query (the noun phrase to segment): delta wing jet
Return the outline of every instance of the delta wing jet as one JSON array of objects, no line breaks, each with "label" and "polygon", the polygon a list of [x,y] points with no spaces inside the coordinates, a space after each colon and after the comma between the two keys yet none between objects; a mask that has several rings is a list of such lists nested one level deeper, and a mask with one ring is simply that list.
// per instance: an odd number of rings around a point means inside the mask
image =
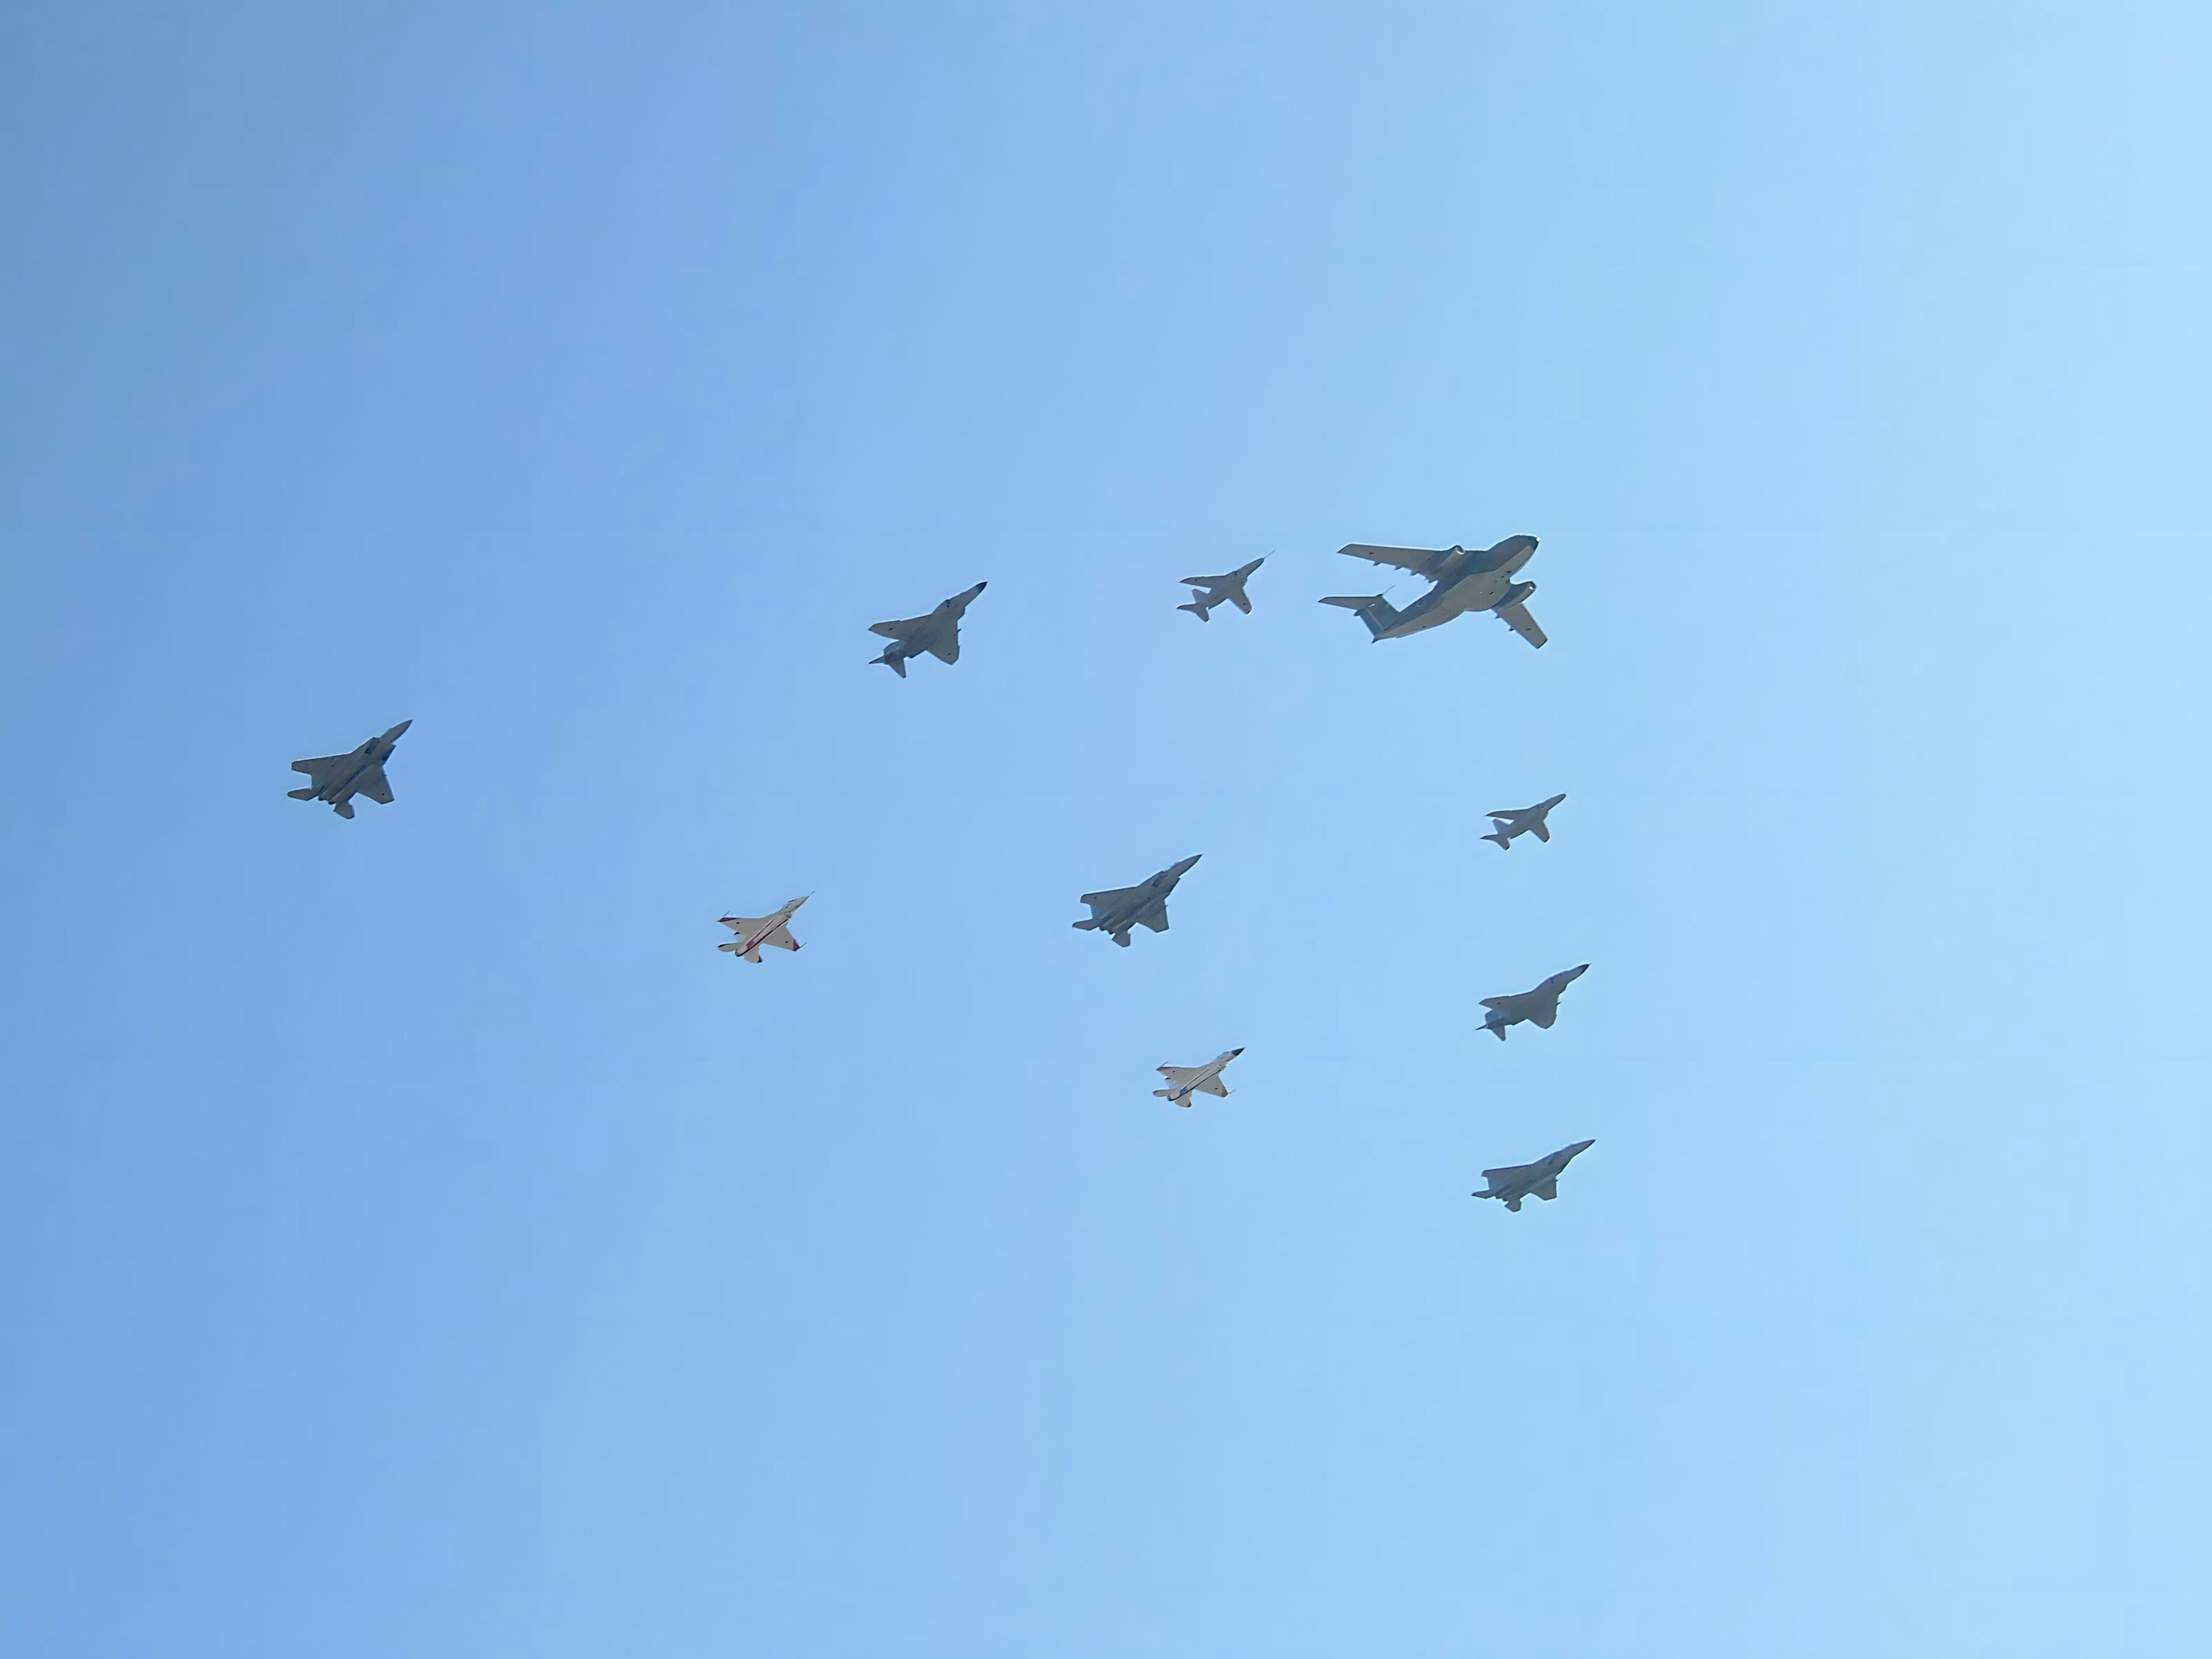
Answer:
[{"label": "delta wing jet", "polygon": [[1264,556],[1254,560],[1224,575],[1183,578],[1182,583],[1194,590],[1191,601],[1176,608],[1196,614],[1202,622],[1210,621],[1210,610],[1226,603],[1232,604],[1241,611],[1249,615],[1253,609],[1244,586],[1248,579],[1264,562]]},{"label": "delta wing jet", "polygon": [[1219,1076],[1228,1063],[1243,1052],[1242,1047],[1217,1055],[1213,1060],[1196,1067],[1160,1066],[1157,1068],[1170,1086],[1152,1091],[1155,1096],[1187,1109],[1191,1105],[1190,1095],[1197,1091],[1224,1098],[1230,1092]]},{"label": "delta wing jet", "polygon": [[288,791],[289,798],[298,799],[329,802],[338,817],[350,820],[356,814],[350,799],[356,793],[380,805],[390,805],[393,799],[384,766],[412,720],[404,720],[348,754],[295,761],[290,769],[307,775],[310,781],[307,787]]},{"label": "delta wing jet", "polygon": [[802,947],[789,931],[788,922],[811,895],[793,899],[769,916],[755,918],[726,915],[720,919],[720,924],[730,927],[738,938],[716,946],[718,950],[756,964],[762,963],[761,949],[765,945],[795,951]]},{"label": "delta wing jet", "polygon": [[1091,916],[1071,924],[1076,929],[1103,932],[1122,948],[1130,945],[1129,930],[1139,924],[1158,933],[1168,931],[1170,926],[1165,902],[1182,876],[1200,860],[1200,855],[1194,855],[1171,866],[1133,887],[1085,894],[1079,900],[1091,908]]},{"label": "delta wing jet", "polygon": [[1493,823],[1493,831],[1480,838],[1498,843],[1502,848],[1509,851],[1512,840],[1524,834],[1534,834],[1540,842],[1548,842],[1550,836],[1546,820],[1549,811],[1565,799],[1562,793],[1526,809],[1496,809],[1486,814]]},{"label": "delta wing jet", "polygon": [[1340,553],[1408,570],[1431,582],[1431,590],[1401,612],[1380,596],[1333,596],[1320,602],[1353,610],[1367,625],[1375,641],[1395,639],[1439,625],[1469,611],[1491,611],[1534,647],[1545,645],[1547,636],[1525,608],[1524,601],[1536,590],[1534,583],[1516,581],[1513,577],[1537,550],[1537,538],[1516,534],[1485,550],[1472,551],[1457,545],[1441,551],[1355,544],[1340,548]]},{"label": "delta wing jet", "polygon": [[1551,975],[1528,992],[1481,1000],[1481,1004],[1488,1012],[1483,1027],[1504,1042],[1508,1026],[1526,1021],[1547,1030],[1555,1022],[1559,998],[1565,988],[1588,970],[1588,963]]},{"label": "delta wing jet", "polygon": [[988,583],[981,582],[943,602],[925,616],[871,625],[870,631],[895,641],[871,662],[889,666],[902,678],[906,678],[906,660],[926,652],[948,665],[958,662],[960,652],[958,625],[970,603],[983,591]]},{"label": "delta wing jet", "polygon": [[1486,1170],[1481,1172],[1486,1180],[1486,1188],[1474,1193],[1473,1196],[1503,1200],[1507,1210],[1518,1212],[1525,1198],[1533,1195],[1547,1202],[1557,1199],[1557,1179],[1571,1160],[1595,1143],[1591,1139],[1558,1150],[1530,1164]]}]

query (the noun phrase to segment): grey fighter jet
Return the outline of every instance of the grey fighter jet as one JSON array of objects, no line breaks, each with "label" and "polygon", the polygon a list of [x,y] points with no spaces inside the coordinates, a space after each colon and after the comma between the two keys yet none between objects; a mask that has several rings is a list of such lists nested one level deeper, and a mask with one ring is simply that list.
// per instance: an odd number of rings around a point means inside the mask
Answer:
[{"label": "grey fighter jet", "polygon": [[1091,908],[1091,916],[1071,924],[1077,929],[1104,932],[1121,947],[1130,945],[1129,929],[1139,924],[1154,932],[1167,932],[1170,925],[1165,902],[1182,877],[1200,860],[1200,855],[1194,855],[1171,866],[1133,887],[1085,894],[1079,900]]},{"label": "grey fighter jet", "polygon": [[719,919],[720,924],[730,927],[738,938],[718,945],[717,949],[757,965],[763,961],[760,951],[763,945],[796,951],[802,947],[789,931],[789,921],[811,895],[793,899],[769,916],[757,918],[726,915]]},{"label": "grey fighter jet", "polygon": [[1503,849],[1509,850],[1513,839],[1524,834],[1534,834],[1540,842],[1548,842],[1550,836],[1546,820],[1549,811],[1565,799],[1562,793],[1526,809],[1498,809],[1485,814],[1493,822],[1493,831],[1480,838],[1498,843]]},{"label": "grey fighter jet", "polygon": [[1156,1068],[1170,1085],[1152,1091],[1155,1096],[1187,1109],[1191,1104],[1190,1095],[1198,1091],[1224,1098],[1230,1092],[1219,1077],[1227,1064],[1243,1052],[1242,1047],[1217,1055],[1213,1060],[1196,1067],[1159,1066]]},{"label": "grey fighter jet", "polygon": [[1532,1195],[1548,1202],[1557,1198],[1557,1179],[1571,1160],[1595,1143],[1593,1139],[1586,1139],[1562,1148],[1529,1164],[1483,1170],[1486,1188],[1474,1192],[1473,1197],[1502,1199],[1507,1210],[1518,1212],[1525,1198]]},{"label": "grey fighter jet", "polygon": [[1366,623],[1375,641],[1400,638],[1441,624],[1467,612],[1489,610],[1534,647],[1545,645],[1547,637],[1522,603],[1536,590],[1534,582],[1517,582],[1513,578],[1539,547],[1537,538],[1516,534],[1486,550],[1471,551],[1457,545],[1440,551],[1356,544],[1345,545],[1340,553],[1411,571],[1432,583],[1431,590],[1401,612],[1381,596],[1329,596],[1320,602],[1352,610]]},{"label": "grey fighter jet", "polygon": [[356,814],[350,799],[356,793],[380,805],[391,805],[393,798],[384,769],[399,738],[409,728],[412,720],[404,720],[348,754],[295,761],[290,769],[308,775],[309,787],[287,792],[291,799],[327,801],[339,817],[351,820]]},{"label": "grey fighter jet", "polygon": [[1565,988],[1588,970],[1588,963],[1549,976],[1531,990],[1522,994],[1481,999],[1481,1005],[1488,1011],[1483,1027],[1504,1042],[1508,1026],[1526,1021],[1541,1029],[1550,1029],[1555,1022],[1559,998]]},{"label": "grey fighter jet", "polygon": [[1176,608],[1196,614],[1202,622],[1210,621],[1210,610],[1226,603],[1232,604],[1241,611],[1249,615],[1253,609],[1245,589],[1246,580],[1264,562],[1264,556],[1254,560],[1224,575],[1183,578],[1182,583],[1194,590],[1192,600]]},{"label": "grey fighter jet", "polygon": [[871,625],[870,631],[895,641],[872,662],[890,666],[901,678],[906,678],[906,660],[926,652],[949,665],[959,659],[958,624],[969,604],[983,591],[988,583],[981,582],[943,602],[923,617]]}]

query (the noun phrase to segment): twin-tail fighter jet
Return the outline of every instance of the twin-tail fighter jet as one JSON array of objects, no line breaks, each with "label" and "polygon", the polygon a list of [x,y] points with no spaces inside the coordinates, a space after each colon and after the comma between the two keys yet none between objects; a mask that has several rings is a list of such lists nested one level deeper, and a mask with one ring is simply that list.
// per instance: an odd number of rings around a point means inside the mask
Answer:
[{"label": "twin-tail fighter jet", "polygon": [[1197,1091],[1224,1098],[1230,1093],[1219,1075],[1230,1062],[1243,1052],[1242,1047],[1218,1054],[1213,1060],[1196,1067],[1159,1066],[1156,1068],[1170,1085],[1152,1091],[1155,1096],[1186,1109],[1191,1105],[1190,1095]]},{"label": "twin-tail fighter jet", "polygon": [[1486,1188],[1474,1192],[1473,1197],[1502,1199],[1507,1210],[1518,1212],[1525,1198],[1533,1195],[1547,1202],[1557,1199],[1557,1178],[1571,1160],[1595,1143],[1589,1139],[1559,1150],[1529,1164],[1481,1170]]},{"label": "twin-tail fighter jet", "polygon": [[1122,948],[1130,945],[1129,929],[1139,924],[1158,933],[1168,931],[1170,926],[1165,902],[1182,876],[1199,861],[1200,855],[1194,855],[1171,866],[1135,886],[1081,895],[1079,901],[1091,907],[1091,916],[1072,923],[1076,929],[1103,932]]},{"label": "twin-tail fighter jet", "polygon": [[1550,836],[1546,820],[1549,811],[1565,800],[1566,795],[1559,793],[1526,809],[1496,809],[1486,814],[1493,823],[1492,831],[1480,837],[1509,851],[1512,840],[1524,834],[1534,834],[1540,842],[1548,842]]},{"label": "twin-tail fighter jet", "polygon": [[871,663],[889,665],[902,679],[907,676],[906,660],[926,652],[948,665],[958,662],[960,652],[957,627],[969,604],[983,591],[988,583],[981,582],[943,602],[925,616],[871,625],[870,631],[895,641]]},{"label": "twin-tail fighter jet", "polygon": [[380,805],[391,805],[393,797],[384,768],[401,736],[409,729],[412,720],[404,720],[347,754],[295,761],[290,769],[308,775],[309,787],[287,791],[289,798],[301,800],[319,800],[329,803],[338,816],[349,820],[356,816],[351,799],[356,793]]},{"label": "twin-tail fighter jet", "polygon": [[1340,548],[1340,553],[1408,570],[1431,582],[1431,591],[1401,612],[1380,595],[1324,597],[1321,603],[1353,610],[1366,623],[1375,641],[1395,639],[1432,628],[1470,611],[1490,611],[1535,647],[1544,646],[1547,637],[1522,603],[1536,590],[1534,582],[1516,582],[1514,576],[1538,549],[1537,538],[1516,534],[1486,550],[1470,551],[1458,545],[1440,551],[1356,544]]},{"label": "twin-tail fighter jet", "polygon": [[1588,970],[1588,963],[1549,976],[1528,993],[1481,999],[1481,1005],[1488,1011],[1483,1026],[1503,1042],[1510,1025],[1526,1021],[1547,1030],[1555,1024],[1559,998],[1565,988]]},{"label": "twin-tail fighter jet", "polygon": [[1186,577],[1182,582],[1194,590],[1191,601],[1176,608],[1196,614],[1201,622],[1210,621],[1210,610],[1226,603],[1234,605],[1243,613],[1249,615],[1253,609],[1244,586],[1248,579],[1264,562],[1264,555],[1224,575]]},{"label": "twin-tail fighter jet", "polygon": [[762,963],[761,948],[769,946],[797,951],[801,946],[787,928],[790,919],[810,895],[793,899],[769,916],[757,918],[726,915],[719,919],[720,925],[730,927],[737,935],[736,939],[720,944],[716,949],[756,964]]}]

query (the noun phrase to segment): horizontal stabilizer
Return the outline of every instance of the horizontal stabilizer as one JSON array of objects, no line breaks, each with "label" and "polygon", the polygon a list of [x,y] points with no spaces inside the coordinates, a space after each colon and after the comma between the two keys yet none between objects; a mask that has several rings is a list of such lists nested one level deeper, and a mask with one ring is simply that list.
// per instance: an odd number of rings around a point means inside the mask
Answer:
[{"label": "horizontal stabilizer", "polygon": [[291,790],[287,792],[289,798],[299,800],[307,800],[314,799],[317,792],[313,787]]},{"label": "horizontal stabilizer", "polygon": [[1210,616],[1208,607],[1203,604],[1194,602],[1177,605],[1176,609],[1194,613],[1203,622],[1210,622]]},{"label": "horizontal stabilizer", "polygon": [[1510,850],[1510,838],[1502,829],[1492,833],[1482,836],[1480,839],[1496,843],[1506,850]]},{"label": "horizontal stabilizer", "polygon": [[334,804],[334,810],[339,817],[350,820],[355,817],[355,811],[349,800],[341,800]]},{"label": "horizontal stabilizer", "polygon": [[1190,1103],[1188,1098],[1176,1099],[1176,1091],[1169,1090],[1156,1090],[1152,1091],[1155,1097],[1170,1100],[1179,1106],[1188,1109]]},{"label": "horizontal stabilizer", "polygon": [[1325,596],[1320,602],[1323,604],[1352,610],[1370,629],[1370,634],[1378,639],[1401,618],[1401,613],[1381,596]]}]

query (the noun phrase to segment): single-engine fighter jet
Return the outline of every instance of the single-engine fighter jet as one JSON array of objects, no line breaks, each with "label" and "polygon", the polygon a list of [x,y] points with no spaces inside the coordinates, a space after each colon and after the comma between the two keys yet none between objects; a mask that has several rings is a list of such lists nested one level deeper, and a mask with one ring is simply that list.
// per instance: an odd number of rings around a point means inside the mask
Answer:
[{"label": "single-engine fighter jet", "polygon": [[412,724],[406,720],[348,754],[295,761],[290,769],[309,775],[309,787],[287,792],[291,799],[327,801],[340,817],[352,819],[356,814],[350,799],[356,793],[380,805],[391,805],[393,798],[384,768],[399,738]]},{"label": "single-engine fighter jet", "polygon": [[1155,1096],[1187,1109],[1191,1103],[1190,1097],[1194,1091],[1224,1097],[1230,1093],[1219,1075],[1229,1062],[1244,1052],[1242,1047],[1218,1054],[1212,1060],[1195,1067],[1160,1066],[1157,1068],[1170,1086],[1152,1091]]},{"label": "single-engine fighter jet", "polygon": [[1542,647],[1547,638],[1522,603],[1536,590],[1534,582],[1516,582],[1512,579],[1539,547],[1537,538],[1516,534],[1485,550],[1471,551],[1456,545],[1441,551],[1355,544],[1345,545],[1340,553],[1412,571],[1431,582],[1431,590],[1401,612],[1380,596],[1329,596],[1320,602],[1352,610],[1366,623],[1375,641],[1395,639],[1437,626],[1469,611],[1492,611],[1533,646]]},{"label": "single-engine fighter jet", "polygon": [[717,948],[755,964],[763,961],[760,951],[764,945],[797,951],[801,946],[790,933],[787,923],[798,909],[811,895],[793,899],[770,915],[757,918],[726,915],[719,919],[720,924],[731,928],[738,936],[734,940],[720,944]]},{"label": "single-engine fighter jet", "polygon": [[1550,836],[1546,820],[1549,811],[1566,799],[1562,793],[1526,809],[1496,809],[1485,815],[1493,821],[1493,831],[1480,837],[1509,850],[1513,839],[1524,834],[1534,834],[1540,842],[1548,842]]},{"label": "single-engine fighter jet", "polygon": [[1585,1139],[1557,1151],[1529,1164],[1481,1170],[1487,1186],[1471,1195],[1480,1198],[1503,1199],[1507,1210],[1518,1212],[1526,1197],[1532,1195],[1548,1202],[1557,1198],[1557,1178],[1571,1160],[1595,1143],[1593,1139]]},{"label": "single-engine fighter jet", "polygon": [[1176,608],[1196,614],[1202,622],[1210,621],[1210,610],[1225,603],[1233,604],[1242,613],[1251,614],[1252,607],[1244,586],[1248,579],[1264,562],[1264,555],[1224,575],[1182,578],[1182,583],[1194,590],[1192,600]]},{"label": "single-engine fighter jet", "polygon": [[1091,917],[1071,924],[1077,929],[1104,932],[1120,946],[1127,947],[1131,927],[1141,925],[1154,932],[1167,932],[1170,925],[1165,902],[1182,876],[1200,860],[1199,854],[1176,863],[1134,887],[1085,894],[1079,900],[1091,908]]},{"label": "single-engine fighter jet", "polygon": [[906,678],[905,660],[926,652],[949,665],[959,659],[958,624],[969,604],[983,591],[988,583],[981,582],[943,602],[923,617],[871,625],[870,632],[891,639],[895,642],[872,662],[889,665],[901,678]]},{"label": "single-engine fighter jet", "polygon": [[1541,1029],[1550,1029],[1555,1022],[1559,998],[1565,988],[1588,970],[1588,963],[1551,975],[1530,991],[1516,994],[1481,999],[1481,1006],[1488,1010],[1483,1027],[1504,1042],[1507,1026],[1527,1021]]}]

